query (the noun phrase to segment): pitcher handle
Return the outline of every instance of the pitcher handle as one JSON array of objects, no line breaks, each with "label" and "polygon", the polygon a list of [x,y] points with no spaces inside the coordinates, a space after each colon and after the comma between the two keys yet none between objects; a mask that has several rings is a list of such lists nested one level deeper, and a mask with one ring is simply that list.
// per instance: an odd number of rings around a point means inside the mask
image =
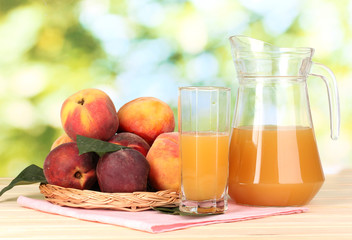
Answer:
[{"label": "pitcher handle", "polygon": [[311,73],[309,75],[318,77],[324,80],[327,90],[329,102],[330,117],[330,121],[331,139],[336,140],[338,139],[340,130],[340,112],[339,97],[336,79],[333,73],[329,68],[322,64],[316,63],[313,62],[312,65],[311,69]]}]

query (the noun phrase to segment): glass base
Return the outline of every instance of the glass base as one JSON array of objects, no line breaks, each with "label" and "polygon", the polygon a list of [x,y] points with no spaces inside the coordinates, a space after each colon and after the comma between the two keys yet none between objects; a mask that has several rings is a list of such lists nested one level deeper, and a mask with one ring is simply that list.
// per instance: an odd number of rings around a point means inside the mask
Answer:
[{"label": "glass base", "polygon": [[188,213],[201,214],[217,214],[224,213],[227,209],[228,207],[227,202],[227,198],[225,197],[226,198],[210,200],[200,201],[182,200],[179,206],[180,211]]}]

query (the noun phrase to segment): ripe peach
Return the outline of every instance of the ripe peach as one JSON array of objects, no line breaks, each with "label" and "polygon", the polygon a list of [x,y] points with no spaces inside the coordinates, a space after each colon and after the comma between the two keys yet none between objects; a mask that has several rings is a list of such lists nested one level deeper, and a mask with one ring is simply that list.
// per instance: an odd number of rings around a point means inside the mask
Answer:
[{"label": "ripe peach", "polygon": [[164,133],[158,136],[151,147],[147,155],[147,159],[150,165],[150,170],[149,177],[150,185],[157,190],[163,190],[170,189],[179,190],[181,183],[181,164],[179,154],[179,136],[177,132],[173,132],[171,133]]},{"label": "ripe peach", "polygon": [[56,139],[53,143],[51,147],[51,151],[52,150],[56,147],[64,143],[70,142],[74,142],[73,141],[66,133],[64,133]]},{"label": "ripe peach", "polygon": [[136,134],[143,138],[150,145],[153,143],[157,136],[163,133],[168,132],[172,132],[175,127],[175,121],[173,112],[168,104],[156,98],[150,97],[142,97],[131,101],[122,106],[119,110],[117,114],[120,121],[120,126],[119,131],[126,132],[131,132]]},{"label": "ripe peach", "polygon": [[144,155],[145,157],[150,148],[149,144],[142,138],[135,134],[126,132],[122,132],[113,136],[108,142],[124,146],[129,147],[138,151]]},{"label": "ripe peach", "polygon": [[48,183],[60,186],[65,187],[80,189],[87,189],[91,188],[96,181],[96,173],[95,169],[97,164],[98,159],[98,155],[94,153],[87,153],[79,155],[77,144],[73,142],[69,142],[60,145],[53,149],[47,156],[44,162],[43,171]]},{"label": "ripe peach", "polygon": [[108,95],[103,91],[96,89],[85,89],[80,91],[79,91],[66,99],[63,104],[61,110],[61,121],[64,129],[68,136],[75,141],[77,134],[92,138],[103,140],[108,140],[116,133],[119,123],[114,104]]},{"label": "ripe peach", "polygon": [[132,149],[123,149],[115,152],[105,154],[99,159],[96,170],[97,174],[98,181],[101,191],[106,192],[124,192],[145,191],[147,187],[148,176],[150,168],[148,162],[142,154],[136,150]]}]

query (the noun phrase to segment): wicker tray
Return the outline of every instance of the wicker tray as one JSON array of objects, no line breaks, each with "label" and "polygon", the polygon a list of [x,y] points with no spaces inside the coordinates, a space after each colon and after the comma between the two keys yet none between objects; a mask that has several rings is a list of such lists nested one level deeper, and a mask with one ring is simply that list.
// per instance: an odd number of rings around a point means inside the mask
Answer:
[{"label": "wicker tray", "polygon": [[179,194],[172,190],[167,190],[155,192],[144,192],[122,193],[107,193],[89,190],[81,190],[70,188],[66,188],[49,184],[39,184],[40,192],[45,196],[46,200],[54,204],[71,207],[90,209],[108,209],[128,211],[134,212],[147,210],[156,207],[164,206],[167,207],[173,207],[178,206],[179,200]]}]

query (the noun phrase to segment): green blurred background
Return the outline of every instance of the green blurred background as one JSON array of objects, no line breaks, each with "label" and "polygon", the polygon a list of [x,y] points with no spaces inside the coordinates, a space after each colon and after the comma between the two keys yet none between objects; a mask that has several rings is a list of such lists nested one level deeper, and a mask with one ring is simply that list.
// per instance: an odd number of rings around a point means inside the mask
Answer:
[{"label": "green blurred background", "polygon": [[330,67],[338,78],[341,106],[341,134],[338,142],[330,139],[328,99],[324,82],[316,78],[309,79],[308,84],[314,125],[324,171],[329,175],[343,168],[352,167],[351,151],[352,125],[351,115],[352,59],[352,1],[314,0],[262,0],[170,0],[166,1],[144,0],[0,0],[0,177],[12,177],[32,162],[41,167],[53,141],[62,133],[60,121],[60,107],[66,98],[80,89],[92,87],[101,89],[108,93],[118,108],[132,99],[143,96],[154,96],[166,102],[177,112],[178,86],[209,85],[231,87],[233,96],[237,90],[236,72],[231,57],[228,37],[237,34],[247,35],[283,47],[312,47],[316,49],[314,60]]}]

